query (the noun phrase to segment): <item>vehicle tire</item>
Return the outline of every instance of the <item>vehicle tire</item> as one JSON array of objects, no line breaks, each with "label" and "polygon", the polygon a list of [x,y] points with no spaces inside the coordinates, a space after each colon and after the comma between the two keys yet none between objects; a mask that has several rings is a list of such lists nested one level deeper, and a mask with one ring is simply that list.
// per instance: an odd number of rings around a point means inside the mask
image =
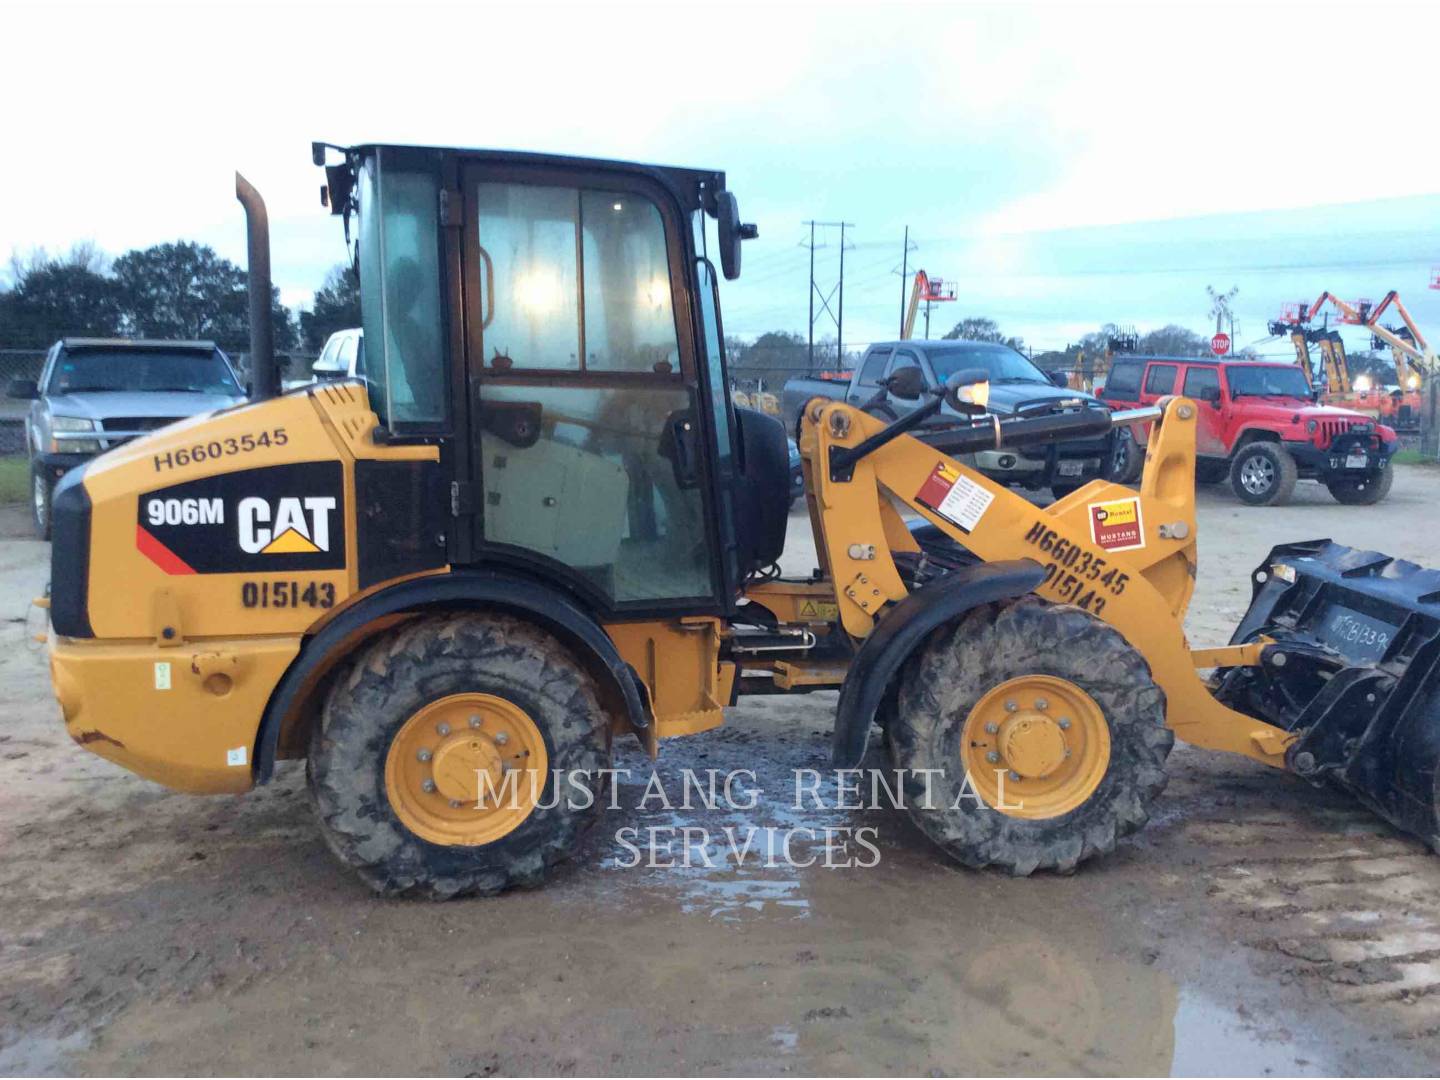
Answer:
[{"label": "vehicle tire", "polygon": [[1231,463],[1229,477],[1232,490],[1241,501],[1255,506],[1282,505],[1291,498],[1298,475],[1296,464],[1290,453],[1276,443],[1265,441],[1248,443],[1236,453]]},{"label": "vehicle tire", "polygon": [[51,539],[51,502],[53,489],[42,467],[33,463],[30,470],[31,486],[31,496],[32,524],[38,538],[47,541]]},{"label": "vehicle tire", "polygon": [[1111,482],[1121,484],[1132,484],[1139,479],[1143,471],[1145,450],[1137,441],[1129,428],[1120,428],[1116,433],[1106,465],[1105,478]]},{"label": "vehicle tire", "polygon": [[1390,491],[1393,481],[1393,466],[1388,465],[1376,474],[1360,479],[1338,479],[1327,481],[1326,486],[1337,502],[1346,505],[1372,505],[1384,499]]},{"label": "vehicle tire", "polygon": [[[610,724],[592,679],[557,641],[531,624],[507,615],[469,613],[419,619],[383,636],[363,650],[335,682],[311,739],[306,775],[324,834],[332,851],[378,893],[443,899],[539,884],[552,867],[575,851],[585,826],[594,821],[602,798],[597,780],[610,761]],[[554,788],[577,772],[588,773],[593,798],[587,807],[583,793]],[[484,770],[500,794],[485,795],[475,770]],[[511,795],[503,785],[505,774],[519,776]]]},{"label": "vehicle tire", "polygon": [[905,771],[906,807],[921,830],[952,857],[970,868],[995,867],[1023,876],[1037,870],[1072,871],[1082,860],[1113,850],[1119,838],[1142,827],[1166,783],[1165,761],[1174,740],[1165,723],[1165,700],[1143,657],[1114,629],[1081,609],[1028,596],[1009,603],[986,605],[932,634],[904,669],[896,710],[886,728],[894,766]]},{"label": "vehicle tire", "polygon": [[1227,479],[1229,472],[1229,464],[1222,461],[1216,461],[1196,460],[1196,483],[1200,485],[1211,485],[1223,482]]}]

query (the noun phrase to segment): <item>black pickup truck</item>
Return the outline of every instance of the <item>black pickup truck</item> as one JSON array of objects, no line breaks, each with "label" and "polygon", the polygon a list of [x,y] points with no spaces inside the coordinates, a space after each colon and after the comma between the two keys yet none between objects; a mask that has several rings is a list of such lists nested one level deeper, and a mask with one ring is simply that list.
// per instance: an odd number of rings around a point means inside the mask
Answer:
[{"label": "black pickup truck", "polygon": [[[1037,414],[1103,404],[1090,395],[1063,387],[1061,376],[1048,376],[1017,351],[1005,345],[957,340],[904,340],[870,345],[848,382],[832,378],[802,377],[789,379],[782,392],[782,415],[792,430],[804,402],[816,397],[830,397],[862,406],[876,397],[882,381],[904,367],[919,367],[928,386],[938,387],[956,370],[983,368],[990,373],[989,410],[1002,417]],[[1113,435],[1019,450],[983,451],[960,459],[997,482],[1032,489],[1050,488],[1057,499],[1096,477],[1109,475],[1114,451]],[[921,398],[908,401],[891,396],[872,410],[888,418],[897,418],[920,404]],[[947,405],[937,423],[954,423],[957,418]]]}]

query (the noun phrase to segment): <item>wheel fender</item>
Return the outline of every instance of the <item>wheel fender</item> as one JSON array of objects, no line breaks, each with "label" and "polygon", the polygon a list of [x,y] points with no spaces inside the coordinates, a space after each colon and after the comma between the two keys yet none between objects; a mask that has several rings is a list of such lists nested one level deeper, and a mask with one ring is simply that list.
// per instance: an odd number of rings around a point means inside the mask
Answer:
[{"label": "wheel fender", "polygon": [[892,692],[893,682],[902,665],[932,630],[983,604],[1016,598],[1032,591],[1044,580],[1044,568],[1030,559],[984,563],[955,570],[937,582],[911,592],[883,616],[873,632],[863,642],[849,668],[839,697],[831,756],[836,768],[858,768],[867,750],[870,728],[881,705]]},{"label": "wheel fender", "polygon": [[255,783],[266,783],[272,776],[280,736],[288,717],[305,703],[325,674],[365,638],[365,628],[385,616],[430,610],[483,609],[500,610],[529,619],[564,643],[597,681],[602,702],[613,713],[622,714],[645,743],[651,725],[649,711],[637,678],[597,620],[567,595],[537,579],[510,571],[461,571],[409,580],[374,593],[337,615],[303,645],[299,655],[273,690],[257,733],[253,756]]}]

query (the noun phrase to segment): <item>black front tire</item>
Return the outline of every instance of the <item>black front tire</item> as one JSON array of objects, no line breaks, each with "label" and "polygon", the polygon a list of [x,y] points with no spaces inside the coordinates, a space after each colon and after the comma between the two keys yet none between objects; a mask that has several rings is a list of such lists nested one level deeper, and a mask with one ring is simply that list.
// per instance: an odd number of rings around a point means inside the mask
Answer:
[{"label": "black front tire", "polygon": [[1298,476],[1297,464],[1291,454],[1281,446],[1272,442],[1253,442],[1241,448],[1233,458],[1229,474],[1232,490],[1241,501],[1249,505],[1260,506],[1282,505],[1291,499]]},{"label": "black front tire", "polygon": [[1372,505],[1381,501],[1389,494],[1393,481],[1393,467],[1388,465],[1379,472],[1359,479],[1341,478],[1327,481],[1325,485],[1337,502],[1346,505]]},{"label": "black front tire", "polygon": [[30,469],[32,524],[38,538],[47,541],[51,539],[51,504],[53,488],[42,466],[33,463]]},{"label": "black front tire", "polygon": [[[886,727],[893,764],[906,772],[907,810],[924,833],[954,859],[971,868],[994,867],[1022,876],[1037,870],[1069,871],[1086,859],[1113,850],[1119,838],[1142,827],[1166,783],[1165,761],[1173,744],[1173,734],[1165,725],[1165,700],[1144,659],[1116,630],[1081,609],[1028,596],[1009,603],[986,605],[933,635],[905,667],[896,710]],[[1027,675],[1045,675],[1067,680],[1085,691],[1102,710],[1111,740],[1109,763],[1095,790],[1074,810],[1051,818],[1024,818],[977,806],[964,795],[969,785],[962,762],[961,734],[972,709],[993,686]],[[930,776],[932,785],[929,806],[921,782],[913,778]]]},{"label": "black front tire", "polygon": [[[592,679],[561,644],[535,626],[507,615],[458,614],[413,621],[366,646],[335,682],[311,741],[306,773],[326,841],[334,853],[378,893],[441,899],[474,894],[490,895],[515,886],[534,886],[577,848],[584,828],[595,821],[601,797],[585,808],[582,799],[554,795],[555,776],[587,771],[593,791],[610,763],[610,725]],[[462,693],[484,693],[506,699],[523,709],[542,732],[550,764],[538,804],[517,828],[489,844],[455,847],[426,841],[408,829],[393,810],[386,789],[386,760],[391,742],[408,719],[432,701]]]}]

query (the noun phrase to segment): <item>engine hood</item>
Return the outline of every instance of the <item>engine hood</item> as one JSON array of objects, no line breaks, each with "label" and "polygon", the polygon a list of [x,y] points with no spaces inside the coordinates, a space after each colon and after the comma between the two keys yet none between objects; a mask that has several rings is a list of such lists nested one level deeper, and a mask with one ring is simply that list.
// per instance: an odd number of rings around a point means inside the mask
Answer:
[{"label": "engine hood", "polygon": [[990,383],[988,410],[1002,416],[1014,415],[1018,407],[1040,405],[1065,401],[1080,401],[1096,405],[1104,404],[1092,395],[1081,391],[1058,387],[1045,383]]},{"label": "engine hood", "polygon": [[45,399],[52,415],[104,421],[117,417],[138,418],[181,418],[214,411],[240,404],[244,399],[238,396],[216,394],[177,392],[136,392],[118,391],[50,395]]}]

